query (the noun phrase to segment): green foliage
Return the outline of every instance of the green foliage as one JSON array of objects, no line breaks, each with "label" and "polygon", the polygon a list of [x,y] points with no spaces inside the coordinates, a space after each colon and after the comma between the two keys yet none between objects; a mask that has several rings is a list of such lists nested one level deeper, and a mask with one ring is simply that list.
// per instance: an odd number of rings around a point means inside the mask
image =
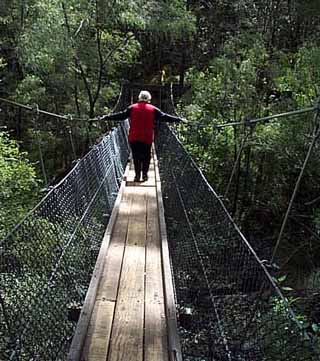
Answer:
[{"label": "green foliage", "polygon": [[[279,298],[280,297],[271,297],[271,303],[272,307],[269,312],[260,319],[261,326],[265,334],[264,345],[268,360],[281,360],[286,359],[296,361],[303,359],[306,360],[313,360],[315,356],[311,346],[310,338],[303,331],[305,319],[302,315],[296,318],[301,325],[300,329],[299,329],[289,312],[287,301]],[[300,346],[299,354],[297,354],[297,344]],[[273,322],[267,322],[268,319],[272,319]]]},{"label": "green foliage", "polygon": [[31,70],[39,76],[44,76],[47,74],[54,74],[57,67],[61,71],[65,71],[70,64],[71,59],[71,51],[68,45],[63,32],[63,18],[60,7],[60,2],[56,0],[51,1],[43,0],[41,2],[37,2],[29,8],[29,21],[25,30],[21,35],[19,44],[20,58],[26,68]]},{"label": "green foliage", "polygon": [[[45,103],[49,103],[63,105],[72,102],[74,111],[74,97],[77,98],[78,112],[94,116],[96,102],[101,95],[101,91],[109,86],[112,81],[119,80],[119,72],[125,71],[130,64],[135,61],[140,49],[139,45],[130,31],[124,30],[119,25],[127,22],[123,19],[123,12],[134,14],[135,6],[127,7],[123,4],[112,7],[108,5],[106,10],[110,10],[107,22],[99,23],[99,7],[84,1],[55,1],[43,0],[36,1],[28,7],[28,14],[23,31],[20,33],[18,50],[19,58],[27,77],[36,77],[41,83],[45,91],[45,97],[40,97]],[[27,98],[32,98],[33,103],[37,98],[29,92],[28,86],[22,86],[22,90]]]},{"label": "green foliage", "polygon": [[195,18],[191,11],[188,10],[186,6],[185,1],[178,0],[174,0],[169,2],[165,1],[151,1],[148,6],[150,14],[149,20],[147,24],[147,28],[155,32],[158,32],[169,35],[177,39],[180,38],[186,39],[195,32]]},{"label": "green foliage", "polygon": [[320,49],[316,45],[312,44],[310,45],[306,45],[300,49],[296,54],[282,54],[281,68],[279,68],[279,75],[275,80],[275,84],[280,91],[288,91],[292,92],[297,103],[297,105],[301,107],[313,105],[315,98],[319,96],[320,92],[319,86],[320,80]]},{"label": "green foliage", "polygon": [[16,100],[25,104],[32,104],[38,102],[40,99],[42,104],[45,99],[46,90],[41,79],[35,75],[28,74],[18,85],[16,89]]},{"label": "green foliage", "polygon": [[20,152],[16,142],[12,140],[10,140],[8,134],[1,132],[0,135],[0,205],[0,238],[3,238],[6,234],[19,220],[32,205],[37,196],[38,188],[38,184],[34,168],[27,159],[25,153]]},{"label": "green foliage", "polygon": [[[219,186],[218,176],[224,182],[217,174],[226,169],[226,162],[233,161],[225,159],[225,154],[233,149],[234,141],[238,142],[237,136],[230,128],[219,134],[213,129],[214,125],[220,124],[232,121],[239,121],[248,116],[253,117],[264,113],[266,108],[262,96],[268,89],[260,89],[260,72],[267,67],[266,63],[267,55],[260,38],[245,33],[242,37],[233,39],[226,43],[224,55],[213,60],[205,71],[199,71],[193,68],[188,74],[188,80],[192,85],[192,94],[188,94],[185,98],[186,103],[191,97],[192,101],[183,108],[184,116],[192,122],[205,127],[195,133],[183,134],[186,140],[187,147],[193,152],[197,159],[205,158],[206,170],[209,177]],[[232,163],[228,163],[231,168]]]}]

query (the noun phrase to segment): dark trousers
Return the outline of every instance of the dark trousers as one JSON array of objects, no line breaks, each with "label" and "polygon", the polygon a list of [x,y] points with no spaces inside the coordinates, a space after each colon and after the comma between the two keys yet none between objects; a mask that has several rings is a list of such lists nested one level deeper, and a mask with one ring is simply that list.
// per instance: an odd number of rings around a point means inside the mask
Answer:
[{"label": "dark trousers", "polygon": [[146,176],[148,172],[150,164],[151,156],[151,144],[147,144],[142,142],[136,141],[135,142],[131,142],[130,144],[132,151],[133,158],[136,178],[140,179],[141,175],[141,170],[144,176]]}]

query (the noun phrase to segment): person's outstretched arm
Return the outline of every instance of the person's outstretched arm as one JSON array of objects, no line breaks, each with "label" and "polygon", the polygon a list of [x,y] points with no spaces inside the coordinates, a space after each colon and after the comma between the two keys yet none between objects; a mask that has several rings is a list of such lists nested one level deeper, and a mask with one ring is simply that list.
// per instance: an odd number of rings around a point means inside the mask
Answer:
[{"label": "person's outstretched arm", "polygon": [[102,116],[101,120],[120,120],[118,121],[124,120],[128,118],[129,118],[130,114],[130,107],[125,110],[120,112],[107,115]]},{"label": "person's outstretched arm", "polygon": [[169,123],[176,122],[182,122],[185,120],[177,116],[174,116],[163,112],[159,109],[157,107],[155,112],[156,121],[164,122],[171,122]]}]

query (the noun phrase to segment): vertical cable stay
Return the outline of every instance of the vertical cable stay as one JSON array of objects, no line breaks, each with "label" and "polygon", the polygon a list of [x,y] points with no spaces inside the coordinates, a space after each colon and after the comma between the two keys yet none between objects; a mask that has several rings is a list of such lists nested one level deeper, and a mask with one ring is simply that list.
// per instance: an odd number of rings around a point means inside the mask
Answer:
[{"label": "vertical cable stay", "polygon": [[112,113],[116,112],[118,111],[120,106],[121,106],[121,101],[123,100],[124,90],[124,86],[125,85],[121,84],[121,87],[119,95],[115,104],[111,112]]},{"label": "vertical cable stay", "polygon": [[66,129],[68,133],[71,147],[73,158],[74,163],[76,160],[77,162],[77,157],[75,144],[73,135],[72,126],[74,117],[70,114],[69,114],[65,116],[67,117],[66,118],[69,122],[70,123],[66,125]]},{"label": "vertical cable stay", "polygon": [[176,108],[175,105],[173,90],[173,84],[171,81],[170,86],[170,99],[173,112],[175,115],[181,118],[185,118],[183,116],[178,113]]},{"label": "vertical cable stay", "polygon": [[73,157],[75,162],[77,159],[76,150],[73,137],[72,127],[70,125],[68,128],[69,138],[70,136],[70,141],[72,149]]},{"label": "vertical cable stay", "polygon": [[240,160],[242,153],[243,150],[250,136],[252,136],[252,128],[249,133],[248,131],[245,136],[242,139],[240,147],[238,151],[236,159],[234,163],[230,177],[224,194],[224,198],[226,199],[228,195],[236,170],[240,165]]},{"label": "vertical cable stay", "polygon": [[48,183],[48,179],[45,166],[44,159],[43,155],[42,148],[40,133],[39,125],[40,117],[40,113],[38,105],[37,104],[32,108],[32,110],[35,115],[34,116],[34,120],[36,133],[38,148],[40,161],[41,167],[44,183],[45,188],[47,187]]},{"label": "vertical cable stay", "polygon": [[305,171],[313,149],[314,145],[320,134],[320,121],[319,117],[320,107],[320,97],[317,101],[317,106],[313,109],[316,109],[313,120],[313,127],[311,135],[311,142],[309,146],[308,151],[305,157],[304,162],[301,169],[298,177],[292,194],[286,211],[277,240],[276,245],[275,245],[271,259],[271,263],[273,263],[275,257],[281,241],[289,216],[291,210],[297,193],[303,176]]}]

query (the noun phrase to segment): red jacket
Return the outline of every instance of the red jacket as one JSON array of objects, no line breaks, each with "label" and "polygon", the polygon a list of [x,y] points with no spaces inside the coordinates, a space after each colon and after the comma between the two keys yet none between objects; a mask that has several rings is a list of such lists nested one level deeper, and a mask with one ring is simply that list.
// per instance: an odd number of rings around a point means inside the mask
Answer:
[{"label": "red jacket", "polygon": [[140,102],[133,104],[130,108],[130,127],[129,134],[128,138],[130,143],[138,141],[148,144],[152,144],[154,136],[155,119],[155,115],[156,107],[148,103],[144,102]]}]

